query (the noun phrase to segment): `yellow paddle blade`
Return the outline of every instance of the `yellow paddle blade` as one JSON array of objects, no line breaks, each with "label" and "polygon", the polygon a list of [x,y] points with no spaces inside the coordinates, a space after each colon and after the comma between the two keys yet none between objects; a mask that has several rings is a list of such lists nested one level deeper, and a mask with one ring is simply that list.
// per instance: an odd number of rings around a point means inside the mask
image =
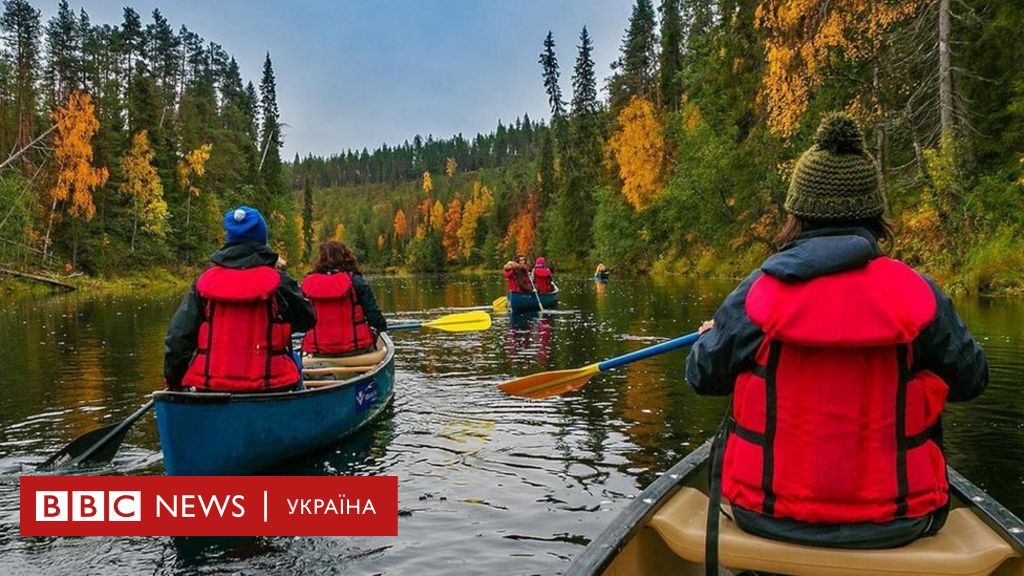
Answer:
[{"label": "yellow paddle blade", "polygon": [[509,303],[507,296],[503,296],[493,301],[492,307],[495,312],[503,312],[507,311]]},{"label": "yellow paddle blade", "polygon": [[535,374],[508,381],[498,386],[501,391],[507,394],[534,399],[538,399],[561,394],[581,388],[595,375],[600,372],[599,365],[595,363],[578,369],[552,371]]},{"label": "yellow paddle blade", "polygon": [[484,311],[471,311],[462,313],[448,315],[422,324],[423,327],[438,329],[450,332],[480,331],[489,329],[492,323],[490,315]]}]

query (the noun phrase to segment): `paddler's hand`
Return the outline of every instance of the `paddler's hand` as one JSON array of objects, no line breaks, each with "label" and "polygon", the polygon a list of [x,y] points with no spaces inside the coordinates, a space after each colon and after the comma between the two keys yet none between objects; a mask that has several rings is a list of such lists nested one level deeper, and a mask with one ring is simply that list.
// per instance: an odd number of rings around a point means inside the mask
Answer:
[{"label": "paddler's hand", "polygon": [[710,320],[707,320],[702,323],[698,329],[698,334],[702,335],[714,327],[714,319]]}]

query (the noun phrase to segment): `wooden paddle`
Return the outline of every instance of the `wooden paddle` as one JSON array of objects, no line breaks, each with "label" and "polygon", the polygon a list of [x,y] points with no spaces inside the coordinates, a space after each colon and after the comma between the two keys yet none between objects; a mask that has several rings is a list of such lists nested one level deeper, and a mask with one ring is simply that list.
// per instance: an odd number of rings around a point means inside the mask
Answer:
[{"label": "wooden paddle", "polygon": [[91,431],[80,436],[60,450],[52,455],[38,467],[42,469],[51,469],[71,467],[82,464],[100,464],[109,462],[114,456],[131,426],[149,410],[153,407],[154,402],[151,398],[145,405],[121,422]]},{"label": "wooden paddle", "polygon": [[507,394],[534,399],[538,399],[561,394],[581,388],[595,375],[627,364],[691,345],[696,342],[700,334],[697,332],[597,363],[575,369],[544,372],[511,380],[498,386],[501,391]]},{"label": "wooden paddle", "polygon": [[431,321],[394,324],[388,327],[388,331],[427,328],[437,329],[449,332],[462,332],[488,330],[492,324],[491,317],[487,312],[478,310],[444,316]]}]

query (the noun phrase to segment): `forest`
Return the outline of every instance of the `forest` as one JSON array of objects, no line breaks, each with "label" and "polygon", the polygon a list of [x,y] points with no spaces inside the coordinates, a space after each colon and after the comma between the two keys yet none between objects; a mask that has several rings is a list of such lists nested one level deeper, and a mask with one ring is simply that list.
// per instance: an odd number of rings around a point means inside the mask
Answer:
[{"label": "forest", "polygon": [[599,261],[631,272],[742,276],[773,250],[791,170],[825,112],[843,109],[860,120],[898,232],[889,252],[922,268],[952,290],[1000,294],[1024,292],[1024,175],[1024,12],[1012,3],[992,0],[720,0],[636,0],[610,78],[597,79],[588,29],[559,45],[550,33],[538,45],[538,90],[546,90],[551,115],[542,122],[524,117],[472,138],[417,138],[397,146],[294,159],[294,180],[310,187],[305,196],[314,216],[310,237],[336,237],[352,243],[369,266],[431,271],[471,267],[494,268],[516,253],[545,256],[557,269],[589,271]]},{"label": "forest", "polygon": [[888,252],[921,268],[952,290],[993,294],[1024,293],[1024,30],[1024,10],[999,0],[635,0],[610,77],[597,78],[592,41],[585,26],[575,38],[538,37],[537,86],[550,102],[547,118],[521,116],[476,136],[415,136],[406,142],[281,161],[282,133],[270,53],[258,86],[244,80],[232,55],[182,26],[176,30],[157,9],[146,19],[127,7],[119,24],[92,24],[87,13],[63,1],[47,22],[27,0],[4,0],[0,28],[0,149],[15,156],[0,168],[0,244],[38,253],[61,270],[113,275],[179,263],[197,267],[221,241],[220,213],[242,201],[261,208],[271,221],[272,243],[296,271],[303,271],[316,241],[333,237],[351,244],[365,266],[374,270],[444,271],[497,268],[512,255],[546,256],[555,269],[591,271],[598,261],[630,273],[742,276],[773,250],[790,172],[824,114],[842,108],[860,120],[898,232]]},{"label": "forest", "polygon": [[258,87],[242,78],[237,61],[219,45],[202,38],[183,25],[176,30],[157,9],[146,20],[130,7],[124,8],[122,23],[94,24],[84,9],[74,10],[66,0],[61,0],[54,16],[44,23],[39,10],[25,0],[4,0],[0,24],[0,147],[6,153],[0,180],[0,255],[61,273],[76,271],[106,275],[200,263],[223,241],[222,214],[226,208],[243,202],[261,207],[275,229],[275,248],[287,257],[301,253],[301,226],[280,154],[282,139],[273,66],[268,52]]}]

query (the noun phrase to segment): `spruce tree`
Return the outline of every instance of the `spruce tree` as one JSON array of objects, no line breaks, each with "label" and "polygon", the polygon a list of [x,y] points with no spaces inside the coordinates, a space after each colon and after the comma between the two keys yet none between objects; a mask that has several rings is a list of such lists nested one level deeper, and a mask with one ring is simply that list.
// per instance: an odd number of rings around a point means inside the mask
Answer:
[{"label": "spruce tree", "polygon": [[268,51],[265,58],[260,86],[260,109],[262,121],[259,140],[260,150],[260,156],[259,170],[264,191],[268,199],[273,198],[283,198],[285,194],[285,187],[282,178],[282,164],[280,153],[282,142],[276,92],[276,83],[271,58]]},{"label": "spruce tree", "polygon": [[657,40],[654,10],[650,0],[636,0],[629,22],[629,26],[620,49],[620,57],[613,65],[615,72],[611,79],[609,86],[611,99],[610,103],[613,111],[617,110],[629,102],[633,96],[639,96],[654,102],[658,86],[656,78],[657,58]]},{"label": "spruce tree", "polygon": [[543,84],[547,94],[553,123],[556,119],[565,118],[565,109],[559,82],[559,68],[555,51],[555,45],[552,32],[549,31],[543,43],[544,49],[539,58],[542,69]]},{"label": "spruce tree", "polygon": [[683,36],[680,0],[662,0],[660,7],[661,17],[661,43],[659,69],[660,81],[660,104],[671,109],[676,109],[680,104],[681,88],[676,77],[682,68],[682,48]]}]

